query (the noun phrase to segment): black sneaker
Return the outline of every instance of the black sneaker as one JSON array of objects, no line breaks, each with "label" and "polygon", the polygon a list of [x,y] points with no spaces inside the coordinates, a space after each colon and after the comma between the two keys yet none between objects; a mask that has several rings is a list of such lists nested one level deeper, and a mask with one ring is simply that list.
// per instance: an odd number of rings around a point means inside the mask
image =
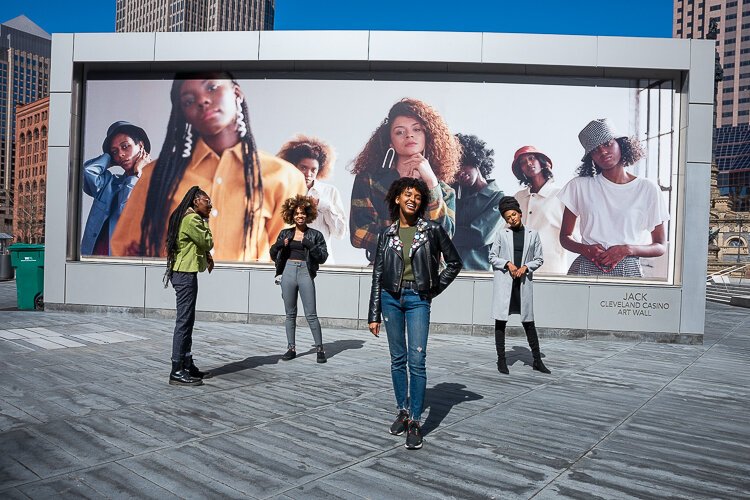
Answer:
[{"label": "black sneaker", "polygon": [[290,348],[281,358],[282,360],[287,361],[296,358],[296,350]]},{"label": "black sneaker", "polygon": [[327,361],[325,353],[322,349],[319,349],[317,352],[317,363],[326,363]]},{"label": "black sneaker", "polygon": [[389,430],[390,434],[399,436],[405,432],[409,422],[409,416],[408,411],[404,410],[400,410],[396,420],[394,421]]},{"label": "black sneaker", "polygon": [[419,422],[415,421],[409,421],[405,446],[408,450],[413,450],[422,448],[423,442],[422,434]]}]

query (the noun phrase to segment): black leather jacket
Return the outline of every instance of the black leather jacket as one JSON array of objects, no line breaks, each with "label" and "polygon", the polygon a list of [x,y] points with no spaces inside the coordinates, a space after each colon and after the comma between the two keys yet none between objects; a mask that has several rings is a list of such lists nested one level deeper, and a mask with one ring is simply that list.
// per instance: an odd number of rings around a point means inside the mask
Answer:
[{"label": "black leather jacket", "polygon": [[[419,219],[416,226],[417,230],[412,246],[412,267],[417,288],[421,295],[431,298],[441,293],[457,276],[463,265],[458,253],[445,230],[436,222]],[[399,292],[403,273],[402,244],[398,236],[398,221],[379,233],[374,264],[368,315],[368,323],[381,322],[381,290]],[[445,263],[445,269],[439,271],[441,255]]]},{"label": "black leather jacket", "polygon": [[[305,253],[307,266],[311,278],[315,278],[320,264],[324,264],[328,257],[326,242],[321,232],[309,227],[305,231],[302,242],[305,249]],[[288,238],[290,242],[294,238],[295,227],[283,229],[279,234],[276,241],[270,248],[270,255],[275,264],[277,275],[282,274],[291,251],[288,245],[284,245],[284,240]]]}]

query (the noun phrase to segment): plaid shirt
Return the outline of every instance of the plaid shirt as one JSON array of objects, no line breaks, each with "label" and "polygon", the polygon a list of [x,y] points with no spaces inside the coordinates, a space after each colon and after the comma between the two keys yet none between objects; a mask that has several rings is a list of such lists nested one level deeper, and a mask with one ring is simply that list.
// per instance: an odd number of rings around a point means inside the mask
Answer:
[{"label": "plaid shirt", "polygon": [[[378,170],[362,172],[356,175],[352,189],[350,218],[349,222],[351,243],[354,247],[365,249],[368,260],[373,263],[377,244],[378,234],[392,223],[388,207],[385,202],[385,197],[392,182],[399,178],[398,172],[394,169],[378,169]],[[451,238],[454,234],[455,226],[455,191],[448,185],[439,180],[439,184],[431,191],[426,217],[440,224],[446,231]]]}]

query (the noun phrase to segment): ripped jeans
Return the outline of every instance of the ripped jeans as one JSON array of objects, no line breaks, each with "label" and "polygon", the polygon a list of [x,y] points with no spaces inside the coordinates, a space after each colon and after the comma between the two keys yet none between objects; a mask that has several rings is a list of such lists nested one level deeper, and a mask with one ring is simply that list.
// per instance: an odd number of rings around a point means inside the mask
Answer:
[{"label": "ripped jeans", "polygon": [[[419,421],[423,410],[426,385],[426,350],[429,328],[431,300],[421,297],[417,291],[410,289],[404,289],[399,293],[393,293],[385,290],[381,291],[381,304],[390,352],[392,381],[398,410],[407,408],[407,391],[408,395],[410,419]],[[409,374],[407,379],[407,365]]]}]

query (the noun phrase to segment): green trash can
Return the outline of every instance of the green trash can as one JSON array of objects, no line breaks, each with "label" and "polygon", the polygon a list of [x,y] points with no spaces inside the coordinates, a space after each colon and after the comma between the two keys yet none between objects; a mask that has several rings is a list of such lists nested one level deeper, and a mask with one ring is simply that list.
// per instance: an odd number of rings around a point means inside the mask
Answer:
[{"label": "green trash can", "polygon": [[8,247],[11,257],[11,264],[16,270],[16,280],[18,309],[23,310],[43,309],[44,259],[44,245],[34,244],[16,243]]}]

